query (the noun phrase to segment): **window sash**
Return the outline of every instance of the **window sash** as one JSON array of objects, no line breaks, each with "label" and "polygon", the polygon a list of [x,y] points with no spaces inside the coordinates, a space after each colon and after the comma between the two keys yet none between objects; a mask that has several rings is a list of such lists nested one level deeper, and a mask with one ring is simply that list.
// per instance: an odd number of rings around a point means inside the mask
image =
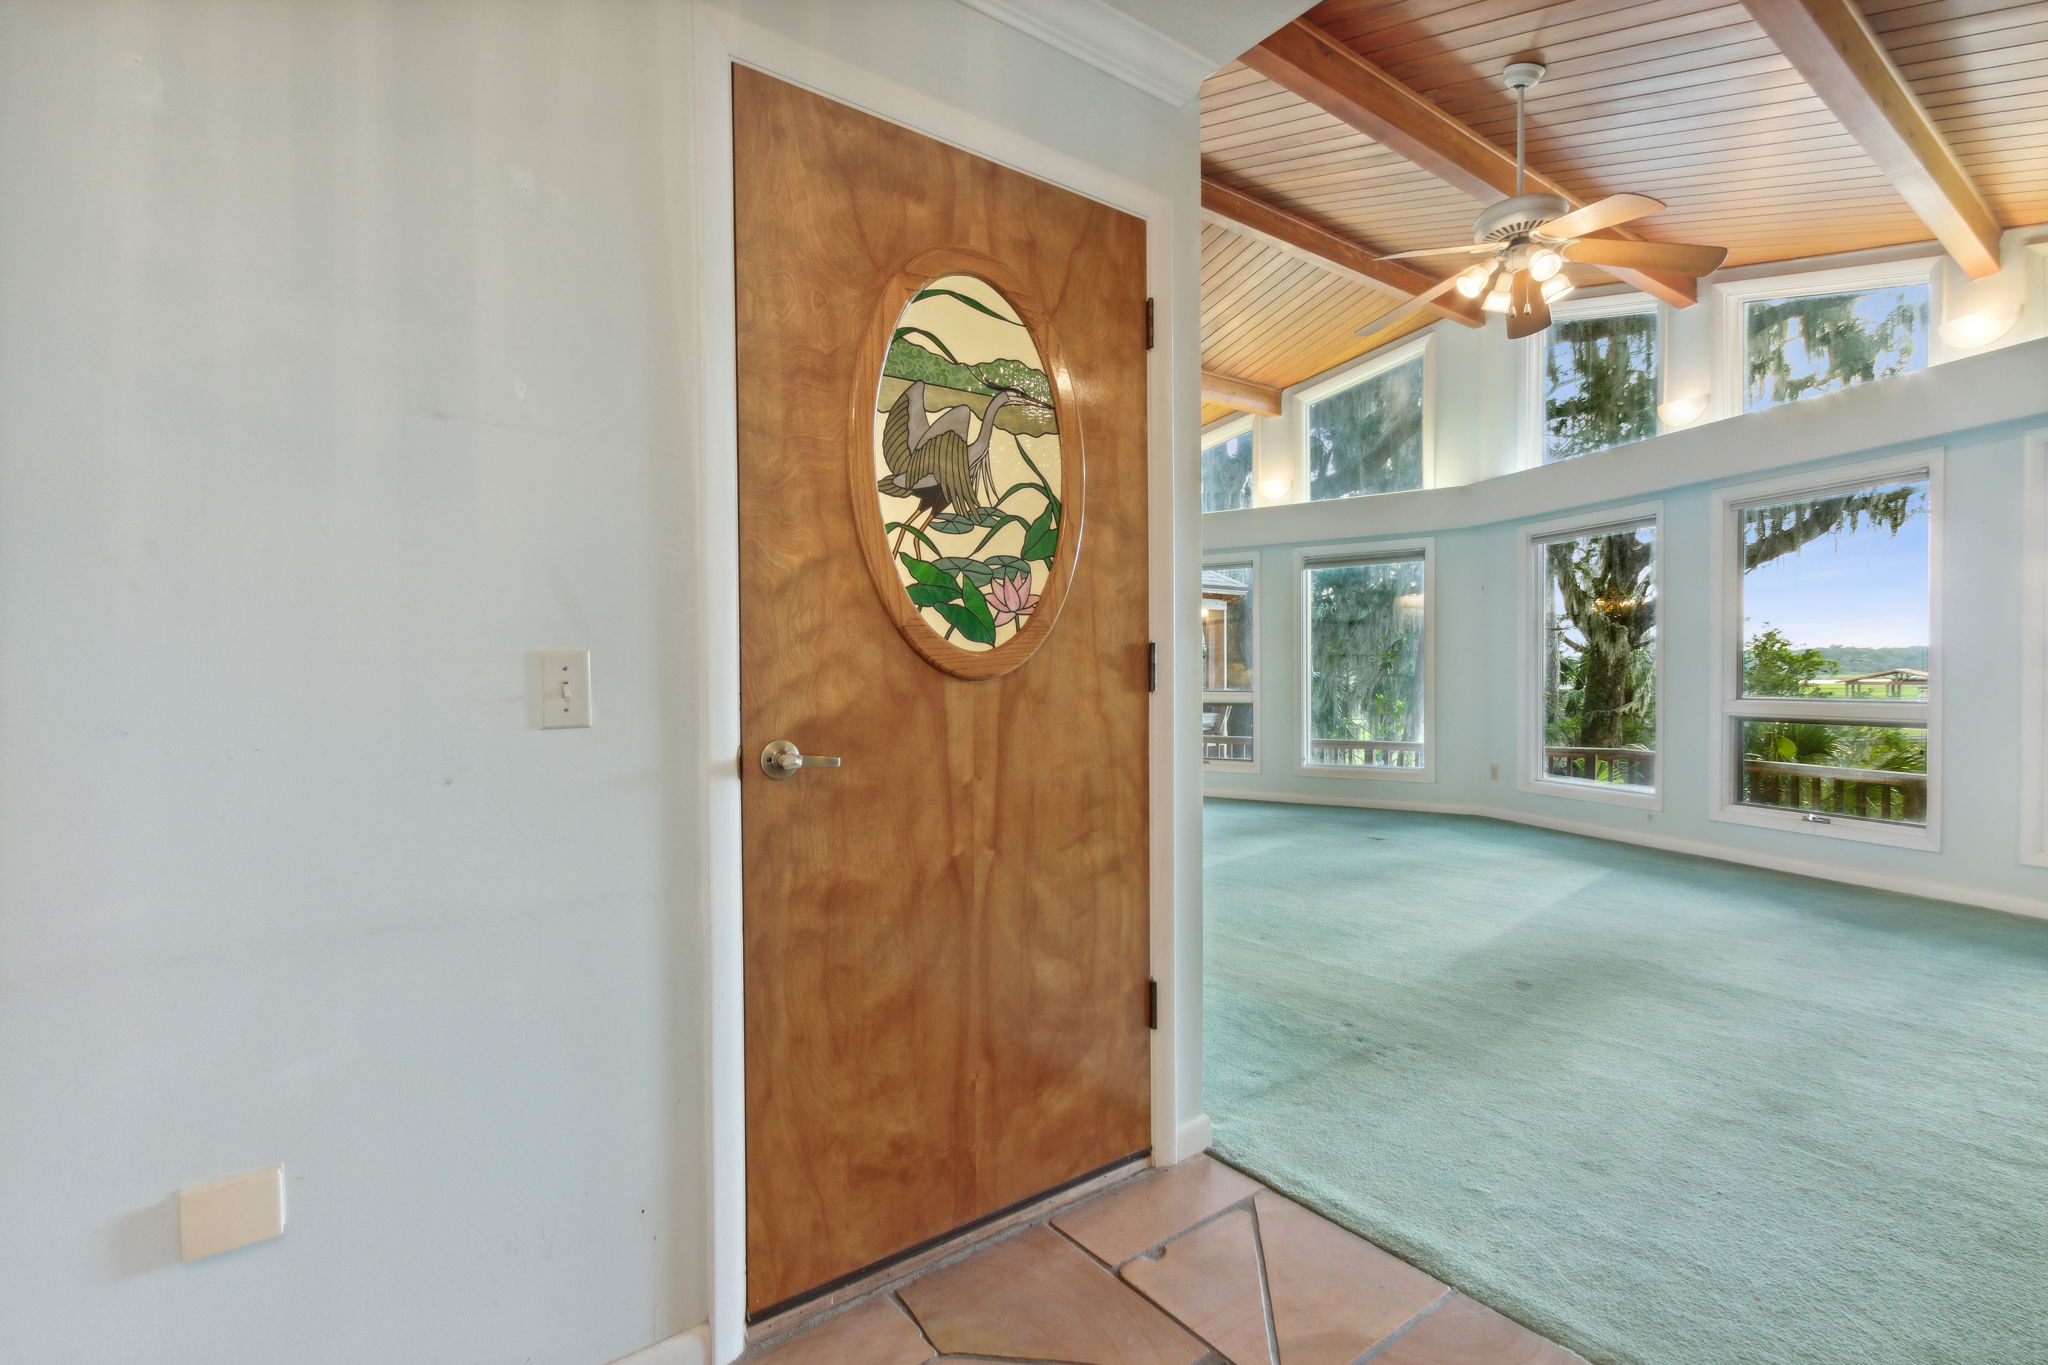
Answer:
[{"label": "window sash", "polygon": [[[1299,702],[1301,706],[1299,770],[1305,773],[1371,777],[1427,778],[1433,774],[1431,728],[1433,721],[1433,557],[1428,546],[1405,546],[1339,552],[1298,552],[1297,565],[1301,610]],[[1314,573],[1321,570],[1415,564],[1421,584],[1422,607],[1417,652],[1416,692],[1419,700],[1421,740],[1356,741],[1316,735],[1314,717],[1314,671],[1312,663],[1316,636],[1313,615]],[[1339,763],[1315,760],[1317,748],[1327,751],[1363,744],[1376,755],[1395,759],[1389,763]]]},{"label": "window sash", "polygon": [[[1717,677],[1713,721],[1717,796],[1710,814],[1714,820],[1930,852],[1941,849],[1942,733],[1941,692],[1916,700],[1742,697],[1744,623],[1743,512],[1859,489],[1922,481],[1927,485],[1928,670],[1938,679],[1942,661],[1942,455],[1938,450],[1925,450],[1801,477],[1787,476],[1717,490],[1713,502],[1713,552],[1716,563],[1714,652]],[[1925,824],[1869,819],[1807,821],[1808,810],[1742,801],[1742,723],[1757,720],[1805,721],[1833,725],[1900,725],[1926,731]]]},{"label": "window sash", "polygon": [[1623,783],[1549,772],[1552,748],[1547,741],[1552,681],[1539,662],[1545,659],[1554,587],[1546,551],[1555,545],[1647,530],[1652,533],[1652,556],[1648,584],[1660,605],[1663,540],[1661,509],[1630,510],[1626,515],[1563,529],[1532,530],[1524,534],[1533,589],[1528,635],[1530,654],[1522,675],[1529,711],[1524,788],[1632,804],[1660,805],[1664,758],[1662,739],[1665,699],[1662,694],[1663,632],[1661,619],[1653,627],[1652,697],[1656,708],[1652,725],[1653,744],[1648,750],[1618,750],[1645,755],[1650,761],[1650,782]]}]

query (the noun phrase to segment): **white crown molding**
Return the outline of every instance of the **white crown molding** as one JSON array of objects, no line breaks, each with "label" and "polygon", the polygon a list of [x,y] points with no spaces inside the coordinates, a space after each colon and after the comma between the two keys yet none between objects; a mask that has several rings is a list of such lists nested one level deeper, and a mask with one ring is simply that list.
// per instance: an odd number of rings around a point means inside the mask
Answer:
[{"label": "white crown molding", "polygon": [[1172,106],[1181,107],[1195,97],[1201,83],[1219,64],[1100,0],[959,0],[959,2],[1080,60]]}]

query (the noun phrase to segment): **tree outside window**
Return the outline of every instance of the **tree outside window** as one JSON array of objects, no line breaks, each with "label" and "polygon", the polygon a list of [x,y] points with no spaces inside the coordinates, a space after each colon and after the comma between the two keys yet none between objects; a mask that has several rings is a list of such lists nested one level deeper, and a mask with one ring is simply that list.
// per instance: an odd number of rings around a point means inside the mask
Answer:
[{"label": "tree outside window", "polygon": [[1423,483],[1424,359],[1421,355],[1307,405],[1309,498],[1321,500],[1417,489]]},{"label": "tree outside window", "polygon": [[1559,319],[1544,335],[1543,459],[1549,463],[1658,435],[1658,326],[1655,312],[1632,312],[1618,315]]},{"label": "tree outside window", "polygon": [[1919,369],[1927,365],[1929,288],[1925,283],[1750,301],[1745,308],[1746,411],[1755,411]]},{"label": "tree outside window", "polygon": [[1311,564],[1304,571],[1309,626],[1308,661],[1309,763],[1321,766],[1418,768],[1424,766],[1424,559],[1419,554],[1371,561]]},{"label": "tree outside window", "polygon": [[1656,524],[1642,523],[1598,532],[1569,534],[1536,542],[1542,570],[1542,777],[1648,789],[1657,786],[1657,595],[1655,579]]}]

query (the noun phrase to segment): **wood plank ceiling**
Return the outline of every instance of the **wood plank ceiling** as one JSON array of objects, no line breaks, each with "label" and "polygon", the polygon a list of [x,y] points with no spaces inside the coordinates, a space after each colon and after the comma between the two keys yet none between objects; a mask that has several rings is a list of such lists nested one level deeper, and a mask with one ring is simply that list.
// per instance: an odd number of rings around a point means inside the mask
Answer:
[{"label": "wood plank ceiling", "polygon": [[[1528,163],[1583,201],[1626,190],[1652,195],[1671,207],[1634,225],[1646,239],[1728,245],[1732,266],[1932,240],[1930,228],[1741,2],[1706,0],[1325,0],[1303,19],[1512,156],[1515,113],[1500,72],[1510,60],[1542,60],[1550,71],[1528,102]],[[1200,99],[1203,175],[1332,230],[1377,253],[1393,253],[1468,240],[1477,202],[1330,113],[1236,61],[1205,81]],[[2003,228],[2048,222],[2048,0],[1852,0]],[[1355,332],[1402,301],[1240,231],[1212,214],[1202,234],[1203,369],[1276,389],[1298,383],[1388,340]],[[1570,267],[1580,285],[1606,281],[1591,267]],[[1204,424],[1234,410],[1205,401]]]}]

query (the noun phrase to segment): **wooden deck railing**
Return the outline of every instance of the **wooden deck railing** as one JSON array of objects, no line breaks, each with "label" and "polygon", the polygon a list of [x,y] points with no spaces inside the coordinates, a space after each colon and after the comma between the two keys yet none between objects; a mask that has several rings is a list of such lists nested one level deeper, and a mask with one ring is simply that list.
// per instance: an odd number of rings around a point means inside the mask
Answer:
[{"label": "wooden deck railing", "polygon": [[1252,761],[1255,756],[1254,741],[1253,737],[1205,735],[1203,742],[1203,760]]},{"label": "wooden deck railing", "polygon": [[1927,808],[1927,774],[1747,759],[1743,762],[1741,802],[1749,804],[1897,823],[1925,824]]},{"label": "wooden deck railing", "polygon": [[1608,784],[1649,787],[1655,785],[1656,751],[1641,749],[1561,746],[1545,748],[1545,775],[1549,777],[1581,780]]},{"label": "wooden deck railing", "polygon": [[1317,739],[1311,741],[1308,761],[1311,766],[1418,768],[1424,766],[1424,745],[1419,742]]}]

